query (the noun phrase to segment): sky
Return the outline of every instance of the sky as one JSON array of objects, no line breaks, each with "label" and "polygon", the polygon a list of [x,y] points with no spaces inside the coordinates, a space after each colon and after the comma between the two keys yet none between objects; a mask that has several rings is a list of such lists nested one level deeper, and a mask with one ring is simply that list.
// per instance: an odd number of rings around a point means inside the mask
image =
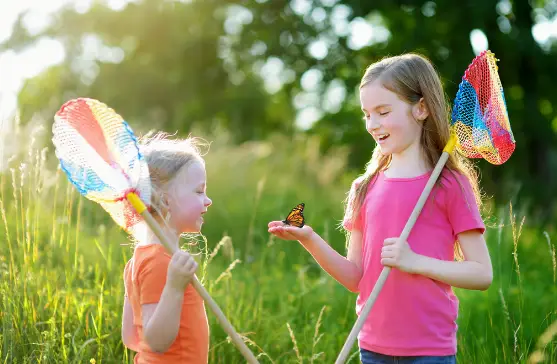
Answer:
[{"label": "sky", "polygon": [[[18,53],[11,50],[0,52],[0,120],[2,128],[17,107],[17,95],[25,79],[34,77],[50,66],[60,63],[65,59],[65,53],[62,44],[56,40],[43,38],[34,45]],[[92,0],[0,0],[0,43],[8,39],[18,15],[28,11],[24,19],[24,24],[31,34],[38,34],[49,25],[52,15],[64,6],[73,6],[77,11],[85,12],[89,9]],[[297,122],[300,127],[307,128],[322,114],[321,105],[327,105],[329,112],[340,106],[338,100],[343,100],[346,92],[340,82],[330,85],[325,96],[327,102],[320,102],[316,90],[322,76],[317,70],[308,70],[301,80],[305,92],[294,101],[299,110]],[[334,7],[333,13],[335,33],[349,35],[349,45],[356,50],[374,43],[385,41],[390,37],[389,30],[381,26],[380,19],[365,20],[359,17],[349,23],[346,18],[351,10],[345,6],[339,5]],[[537,42],[544,43],[551,37],[557,38],[557,16],[552,19],[547,19],[542,12],[534,13],[537,23],[532,32]],[[272,92],[280,89],[283,75],[281,61],[277,58],[268,60],[262,68],[262,75],[266,75],[265,82],[268,91]],[[291,0],[292,8],[298,14],[310,17],[318,21],[325,16],[323,9],[316,8],[310,14],[311,0]],[[477,55],[489,47],[488,38],[481,30],[477,29],[470,33],[471,47]],[[321,59],[327,56],[327,39],[323,38],[310,44],[307,49],[314,58]],[[242,22],[250,21],[250,15],[238,10],[226,26],[233,30],[241,28]],[[130,2],[136,0],[104,0],[110,7],[116,10],[122,9]],[[497,11],[502,15],[510,10],[509,0],[501,0],[497,6]],[[422,12],[431,16],[435,13],[435,6],[423,7]],[[337,0],[319,0],[325,5],[334,5]],[[504,30],[506,25],[503,17],[499,28]],[[557,1],[552,2],[557,8]]]}]

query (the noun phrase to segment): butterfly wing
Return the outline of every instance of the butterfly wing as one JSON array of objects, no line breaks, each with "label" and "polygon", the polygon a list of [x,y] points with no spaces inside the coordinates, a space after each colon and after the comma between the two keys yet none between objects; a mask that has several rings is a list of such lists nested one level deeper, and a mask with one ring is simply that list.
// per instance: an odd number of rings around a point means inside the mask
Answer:
[{"label": "butterfly wing", "polygon": [[300,228],[304,226],[305,222],[305,219],[303,215],[303,210],[306,204],[302,203],[294,207],[288,215],[285,220],[281,221],[284,223],[288,225],[295,226]]}]

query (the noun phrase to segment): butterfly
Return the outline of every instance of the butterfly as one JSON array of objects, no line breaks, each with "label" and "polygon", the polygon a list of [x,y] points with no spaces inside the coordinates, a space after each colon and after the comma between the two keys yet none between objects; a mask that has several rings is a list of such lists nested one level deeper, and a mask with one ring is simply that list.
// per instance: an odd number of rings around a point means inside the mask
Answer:
[{"label": "butterfly", "polygon": [[283,223],[288,225],[295,226],[301,228],[303,227],[305,223],[305,219],[303,215],[303,212],[305,205],[304,203],[301,203],[294,207],[288,215],[285,220],[282,220]]}]

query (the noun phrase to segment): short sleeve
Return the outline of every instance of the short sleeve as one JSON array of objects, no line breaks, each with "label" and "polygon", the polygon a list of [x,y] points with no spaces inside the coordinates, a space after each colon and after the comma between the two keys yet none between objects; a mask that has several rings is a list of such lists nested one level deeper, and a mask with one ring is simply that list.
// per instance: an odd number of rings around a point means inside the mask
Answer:
[{"label": "short sleeve", "polygon": [[481,216],[472,187],[467,177],[461,174],[456,174],[456,176],[451,176],[449,186],[447,202],[447,211],[449,220],[456,240],[457,235],[465,231],[476,230],[483,234],[485,231],[485,225]]},{"label": "short sleeve", "polygon": [[167,272],[170,261],[170,257],[164,254],[158,254],[144,261],[139,269],[138,276],[139,296],[140,304],[159,303],[166,281]]},{"label": "short sleeve", "polygon": [[[350,217],[345,213],[342,224],[343,228],[348,231],[358,230],[361,231],[362,229],[361,213],[358,213],[354,216]],[[361,178],[357,178],[352,184],[349,193],[348,202],[349,206],[354,203],[356,190],[360,184],[362,180]]]},{"label": "short sleeve", "polygon": [[128,284],[131,284],[128,282],[131,282],[130,271],[131,260],[129,260],[126,264],[124,270],[123,276],[124,282],[124,297],[128,297]]}]

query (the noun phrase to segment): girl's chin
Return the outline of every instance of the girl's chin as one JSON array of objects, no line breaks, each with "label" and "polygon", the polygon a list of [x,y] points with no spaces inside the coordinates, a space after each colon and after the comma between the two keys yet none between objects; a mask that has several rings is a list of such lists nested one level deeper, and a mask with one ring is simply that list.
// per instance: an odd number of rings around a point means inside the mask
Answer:
[{"label": "girl's chin", "polygon": [[203,218],[201,217],[194,222],[186,226],[182,226],[180,230],[182,234],[191,234],[200,233],[202,227],[204,222]]},{"label": "girl's chin", "polygon": [[196,234],[201,232],[201,228],[202,224],[197,225],[199,226],[194,227],[190,227],[182,229],[181,230],[181,234]]},{"label": "girl's chin", "polygon": [[201,232],[201,227],[200,227],[196,229],[191,228],[193,229],[188,229],[182,232],[182,234],[197,234]]},{"label": "girl's chin", "polygon": [[390,148],[380,148],[380,151],[383,156],[388,156],[392,154],[392,152]]},{"label": "girl's chin", "polygon": [[405,149],[400,147],[386,146],[380,146],[380,150],[381,154],[385,156],[396,155],[403,153],[405,150]]}]

